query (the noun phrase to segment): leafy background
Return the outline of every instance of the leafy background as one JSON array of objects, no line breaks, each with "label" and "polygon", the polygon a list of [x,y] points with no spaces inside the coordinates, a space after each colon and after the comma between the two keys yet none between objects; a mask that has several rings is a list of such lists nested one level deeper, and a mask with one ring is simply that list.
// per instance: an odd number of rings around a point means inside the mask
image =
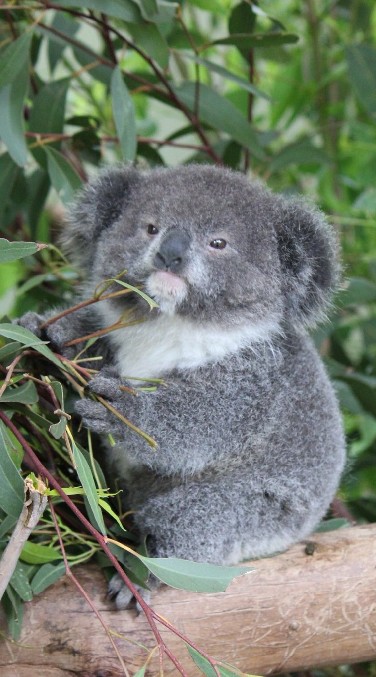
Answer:
[{"label": "leafy background", "polygon": [[[64,209],[79,186],[101,166],[123,160],[146,166],[192,162],[222,163],[258,177],[282,193],[303,193],[321,206],[337,229],[343,248],[344,281],[329,322],[316,331],[315,339],[337,388],[348,436],[349,463],[341,486],[341,500],[358,523],[376,520],[376,184],[376,8],[373,0],[276,0],[272,3],[230,0],[192,0],[178,3],[162,0],[98,0],[2,4],[0,8],[0,203],[1,246],[0,311],[5,317],[0,328],[2,371],[27,348],[0,400],[3,412],[19,427],[25,439],[66,485],[86,487],[86,511],[97,526],[105,509],[107,527],[119,536],[120,528],[110,511],[120,512],[118,500],[103,493],[106,482],[92,455],[90,438],[85,449],[74,443],[82,468],[73,474],[66,438],[67,417],[53,415],[53,406],[69,413],[74,391],[62,374],[52,375],[51,363],[39,363],[31,339],[9,334],[8,318],[72,302],[80,273],[72,269],[55,247]],[[40,528],[25,548],[4,602],[12,632],[19,633],[23,602],[64,573],[56,529],[47,512]],[[53,497],[70,565],[86,561],[101,550],[67,515],[66,507]],[[9,496],[0,503],[0,539],[4,545],[16,519],[22,489],[17,471]],[[3,483],[21,463],[25,449],[2,420],[0,430],[0,451],[12,464],[1,469]],[[145,574],[131,555],[118,555],[136,580]],[[47,380],[48,387],[21,376],[27,366],[30,374]],[[51,245],[37,251],[34,241]]]}]

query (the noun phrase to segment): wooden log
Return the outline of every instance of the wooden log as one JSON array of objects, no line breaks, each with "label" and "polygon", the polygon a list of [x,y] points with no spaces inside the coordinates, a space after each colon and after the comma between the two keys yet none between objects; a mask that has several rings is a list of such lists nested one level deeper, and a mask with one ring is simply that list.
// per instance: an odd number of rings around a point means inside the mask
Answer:
[{"label": "wooden log", "polygon": [[[158,612],[214,657],[230,663],[246,673],[265,674],[364,661],[376,659],[376,525],[366,525],[317,535],[278,556],[253,562],[256,571],[234,580],[226,593],[214,594],[189,593],[164,587],[153,596],[153,606]],[[103,628],[71,581],[66,577],[26,606],[22,635],[18,644],[3,638],[0,644],[0,673],[2,677],[29,677],[33,674],[44,677],[117,677],[124,673]],[[144,662],[155,641],[144,615],[136,616],[134,611],[115,612],[106,596],[105,583],[101,573],[93,565],[77,569],[77,576],[109,627],[116,635],[115,641],[131,676]],[[168,631],[160,628],[170,648],[183,664],[189,677],[200,674],[188,656],[185,644]],[[151,660],[146,675],[153,676],[160,674],[157,653]],[[177,670],[165,659],[165,675],[177,675]]]}]

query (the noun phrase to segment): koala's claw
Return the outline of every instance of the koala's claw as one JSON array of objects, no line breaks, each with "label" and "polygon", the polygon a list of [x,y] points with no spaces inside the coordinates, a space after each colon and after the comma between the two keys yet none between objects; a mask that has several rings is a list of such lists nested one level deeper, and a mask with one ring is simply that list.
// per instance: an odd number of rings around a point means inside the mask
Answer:
[{"label": "koala's claw", "polygon": [[[135,602],[135,607],[138,613],[142,612],[142,607],[136,599],[131,591],[124,583],[119,574],[115,574],[110,580],[108,586],[108,591],[109,597],[115,601],[116,608],[119,610],[127,609]],[[151,591],[136,584],[133,585],[146,603],[150,605],[151,595]]]}]

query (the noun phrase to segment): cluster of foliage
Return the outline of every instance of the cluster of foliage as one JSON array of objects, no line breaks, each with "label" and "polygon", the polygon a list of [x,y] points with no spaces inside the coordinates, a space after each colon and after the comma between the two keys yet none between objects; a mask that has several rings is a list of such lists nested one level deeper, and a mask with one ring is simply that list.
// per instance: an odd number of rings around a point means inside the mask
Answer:
[{"label": "cluster of foliage", "polygon": [[[279,191],[311,195],[337,226],[343,246],[346,287],[340,293],[330,322],[314,335],[337,387],[348,431],[350,464],[340,492],[351,513],[361,522],[376,518],[376,190],[373,183],[376,160],[376,10],[373,0],[275,1],[272,17],[254,0],[82,0],[34,0],[28,4],[14,1],[0,5],[0,208],[1,246],[0,314],[12,317],[70,303],[79,277],[54,245],[61,220],[61,206],[69,203],[78,187],[101,166],[121,160],[147,166],[193,162],[220,163],[257,176]],[[97,534],[106,533],[117,541],[123,534],[115,513],[121,513],[118,497],[109,497],[102,471],[93,457],[90,435],[85,449],[72,435],[73,425],[69,418],[75,398],[91,375],[78,361],[63,364],[46,346],[20,328],[10,325],[7,316],[0,326],[1,411],[0,430],[0,548],[5,545],[22,507],[23,487],[19,467],[49,478],[50,505],[32,539],[26,544],[3,602],[14,637],[19,631],[23,603],[62,575],[67,567],[100,555],[104,540],[87,537],[77,506],[87,514]],[[169,570],[155,572],[173,585],[197,586],[197,575],[203,580],[201,589],[210,589],[212,573],[202,568],[199,574],[171,564]],[[115,545],[111,551],[126,568],[133,581],[141,583],[154,564],[141,552],[137,557]],[[191,647],[191,655],[205,674],[231,674],[228,668],[215,667]],[[72,496],[77,511],[74,519],[57,492],[56,477]],[[63,542],[65,563],[58,545]],[[49,244],[44,249],[32,242]]]}]

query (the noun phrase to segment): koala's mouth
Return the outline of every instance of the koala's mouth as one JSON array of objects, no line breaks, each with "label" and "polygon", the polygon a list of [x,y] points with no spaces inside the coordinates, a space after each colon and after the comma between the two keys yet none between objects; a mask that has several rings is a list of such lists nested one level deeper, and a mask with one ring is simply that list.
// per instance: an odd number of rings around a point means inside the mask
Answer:
[{"label": "koala's mouth", "polygon": [[178,275],[169,271],[155,271],[151,273],[146,281],[146,290],[149,295],[156,300],[163,310],[164,301],[175,306],[184,300],[188,292],[188,287],[186,281]]}]

